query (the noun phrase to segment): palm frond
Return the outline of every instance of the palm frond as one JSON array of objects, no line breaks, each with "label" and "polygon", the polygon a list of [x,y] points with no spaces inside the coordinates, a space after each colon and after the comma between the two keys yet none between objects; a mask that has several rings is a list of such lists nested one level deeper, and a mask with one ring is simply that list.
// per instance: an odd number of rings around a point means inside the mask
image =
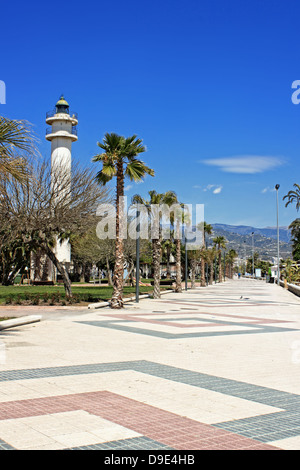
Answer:
[{"label": "palm frond", "polygon": [[28,165],[31,160],[38,155],[38,151],[36,145],[37,140],[33,132],[30,124],[25,121],[17,120],[11,120],[0,116],[0,167],[1,179],[4,181],[9,178],[14,178],[22,182],[28,175]]},{"label": "palm frond", "polygon": [[296,183],[292,186],[294,186],[295,190],[290,190],[283,198],[283,200],[288,199],[285,205],[285,207],[286,207],[294,202],[296,202],[296,207],[297,211],[299,210],[300,206],[300,185]]},{"label": "palm frond", "polygon": [[130,177],[128,178],[132,181],[141,181],[146,174],[148,174],[152,176],[154,176],[154,171],[147,166],[145,164],[142,160],[132,159],[127,165],[125,172],[125,176]]}]

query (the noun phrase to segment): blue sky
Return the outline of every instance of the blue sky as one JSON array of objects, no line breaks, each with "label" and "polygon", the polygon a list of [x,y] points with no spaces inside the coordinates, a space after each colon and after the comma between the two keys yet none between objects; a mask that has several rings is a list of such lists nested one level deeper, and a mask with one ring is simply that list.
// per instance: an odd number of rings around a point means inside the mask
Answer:
[{"label": "blue sky", "polygon": [[49,3],[14,1],[1,5],[1,50],[0,77],[6,84],[6,104],[0,104],[0,114],[12,118],[23,118],[32,123],[40,140],[39,146],[43,155],[50,158],[50,144],[45,139],[45,112],[52,109],[62,92],[79,117],[78,142],[73,145],[73,157],[85,164],[92,165],[91,158],[98,151],[97,142],[108,132],[116,132],[125,136],[137,134],[148,148],[142,159],[157,172],[155,178],[148,177],[143,184],[126,183],[127,197],[139,192],[144,198],[152,188],[160,192],[175,190],[181,202],[205,205],[205,220],[210,223],[240,224],[261,227],[276,225],[276,201],[275,184],[279,182],[279,225],[287,225],[299,215],[293,205],[285,209],[282,198],[300,179],[300,106],[292,103],[292,82],[300,79],[299,17],[300,3],[294,0],[286,2],[276,0],[142,1],[135,0],[102,2],[53,1]]}]

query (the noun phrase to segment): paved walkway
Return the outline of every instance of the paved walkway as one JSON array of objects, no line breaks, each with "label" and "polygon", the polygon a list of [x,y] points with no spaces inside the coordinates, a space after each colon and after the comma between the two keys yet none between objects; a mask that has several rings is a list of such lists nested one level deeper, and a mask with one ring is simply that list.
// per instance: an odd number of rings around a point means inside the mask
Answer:
[{"label": "paved walkway", "polygon": [[[0,449],[104,449],[108,450],[173,449],[178,450],[221,449],[300,449],[300,298],[275,285],[253,280],[236,280],[217,285],[185,291],[181,294],[168,293],[159,300],[142,299],[138,304],[131,302],[123,311],[115,311],[105,308],[95,310],[81,309],[60,309],[52,317],[49,311],[37,311],[44,316],[41,322],[1,331],[0,339]],[[10,309],[1,307],[0,315],[4,316]],[[33,313],[32,308],[21,313]]]}]

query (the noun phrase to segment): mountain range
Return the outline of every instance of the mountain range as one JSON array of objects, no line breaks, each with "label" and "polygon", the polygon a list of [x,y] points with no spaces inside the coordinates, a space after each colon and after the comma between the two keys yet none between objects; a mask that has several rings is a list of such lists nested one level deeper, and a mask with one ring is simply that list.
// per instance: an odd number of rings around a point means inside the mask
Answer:
[{"label": "mountain range", "polygon": [[[277,227],[273,227],[257,228],[251,226],[235,225],[230,225],[215,223],[217,224],[212,224],[214,230],[223,230],[234,233],[242,235],[251,235],[254,231],[254,236],[258,234],[262,235],[268,238],[275,238],[277,241]],[[291,238],[291,234],[289,228],[284,226],[285,227],[279,227],[279,240],[290,244]]]},{"label": "mountain range", "polygon": [[[252,257],[252,252],[258,252],[261,259],[268,261],[273,262],[273,258],[277,258],[277,227],[255,228],[257,227],[238,225],[229,225],[216,223],[212,224],[213,234],[205,236],[209,247],[213,244],[212,240],[217,236],[224,236],[227,241],[226,251],[233,248],[238,254],[239,258],[243,258],[243,259]],[[279,227],[279,247],[280,257],[285,259],[292,256],[291,234],[288,227]]]}]

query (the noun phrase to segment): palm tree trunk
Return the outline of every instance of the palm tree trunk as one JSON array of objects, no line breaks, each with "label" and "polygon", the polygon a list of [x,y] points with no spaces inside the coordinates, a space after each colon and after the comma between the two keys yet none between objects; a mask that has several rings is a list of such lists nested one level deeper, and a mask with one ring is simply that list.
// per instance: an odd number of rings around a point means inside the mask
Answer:
[{"label": "palm tree trunk", "polygon": [[176,279],[175,292],[180,293],[182,292],[182,282],[181,263],[181,250],[180,229],[179,222],[177,225],[177,230],[176,249]]},{"label": "palm tree trunk", "polygon": [[[206,287],[205,272],[205,263],[204,258],[205,257],[201,256],[201,284],[200,282],[201,287]],[[203,246],[202,250],[204,249],[206,245],[205,244],[205,229],[203,232]]]},{"label": "palm tree trunk", "polygon": [[123,299],[123,288],[124,266],[124,261],[123,240],[121,231],[122,227],[121,225],[123,221],[123,205],[120,199],[124,194],[124,181],[123,166],[122,162],[117,162],[117,176],[116,209],[116,229],[115,252],[115,263],[113,279],[113,292],[110,304],[111,308],[119,309],[124,307]]},{"label": "palm tree trunk", "polygon": [[170,264],[170,246],[167,246],[167,267],[166,265],[167,270],[166,274],[167,278],[170,278],[171,277]]},{"label": "palm tree trunk", "polygon": [[205,262],[203,256],[201,258],[201,287],[206,287],[205,276]]},{"label": "palm tree trunk", "polygon": [[196,265],[197,263],[195,259],[192,259],[191,262],[191,287],[192,289],[196,287],[195,279],[196,275]]},{"label": "palm tree trunk", "polygon": [[211,285],[213,284],[214,270],[213,262],[211,263],[210,264],[210,273],[209,284]]},{"label": "palm tree trunk", "polygon": [[153,298],[157,298],[156,299],[161,297],[160,290],[160,263],[161,247],[161,243],[159,239],[153,239],[152,241],[153,255],[153,271],[154,285]]},{"label": "palm tree trunk", "polygon": [[222,280],[222,266],[221,249],[219,252],[219,281],[221,284]]}]

